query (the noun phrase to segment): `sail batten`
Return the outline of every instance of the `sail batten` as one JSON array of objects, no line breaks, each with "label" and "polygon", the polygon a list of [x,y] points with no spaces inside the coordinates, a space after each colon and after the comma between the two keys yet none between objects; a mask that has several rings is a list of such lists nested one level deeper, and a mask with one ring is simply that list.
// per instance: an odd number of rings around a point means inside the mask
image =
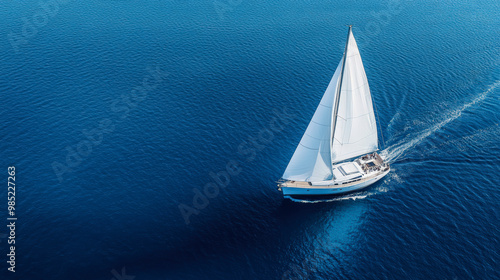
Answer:
[{"label": "sail batten", "polygon": [[331,180],[333,175],[332,170],[333,164],[339,162],[378,150],[377,130],[370,91],[368,83],[357,45],[350,27],[343,57],[338,66],[311,120],[282,177],[287,180],[304,181],[320,181]]}]

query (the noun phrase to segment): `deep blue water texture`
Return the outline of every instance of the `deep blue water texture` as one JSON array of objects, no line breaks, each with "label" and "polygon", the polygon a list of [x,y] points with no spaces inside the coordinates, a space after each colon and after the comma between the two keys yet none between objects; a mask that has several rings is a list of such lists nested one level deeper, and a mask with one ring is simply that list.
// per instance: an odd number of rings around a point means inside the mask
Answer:
[{"label": "deep blue water texture", "polygon": [[[119,279],[123,273],[139,279],[500,279],[500,203],[499,176],[500,138],[500,26],[498,1],[435,0],[347,1],[208,1],[178,0],[112,1],[108,0],[68,1],[34,1],[1,1],[0,10],[0,182],[0,257],[1,279]],[[317,201],[296,202],[284,200],[275,187],[294,151],[342,55],[349,22],[353,28],[368,77],[385,144],[381,152],[392,164],[392,172],[378,183],[358,193]],[[7,170],[7,166],[16,166],[16,273],[7,272]],[[196,200],[200,209],[185,222],[178,205],[192,206],[197,191],[202,191],[217,175],[228,184],[205,201]],[[269,134],[271,120],[281,118],[282,129]],[[228,179],[222,176],[227,164],[239,167]]]}]

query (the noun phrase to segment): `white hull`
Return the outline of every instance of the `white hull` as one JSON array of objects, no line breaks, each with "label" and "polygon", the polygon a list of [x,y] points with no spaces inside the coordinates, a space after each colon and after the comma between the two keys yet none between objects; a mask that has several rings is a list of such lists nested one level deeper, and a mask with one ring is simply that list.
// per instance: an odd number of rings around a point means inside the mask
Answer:
[{"label": "white hull", "polygon": [[311,185],[301,185],[295,184],[295,186],[292,186],[294,184],[289,184],[291,186],[286,186],[287,184],[282,184],[280,188],[284,196],[303,195],[331,195],[342,194],[346,193],[360,190],[369,186],[373,184],[381,179],[389,173],[390,169],[388,169],[372,176],[368,176],[365,178],[356,182],[346,184],[338,185],[317,186]]}]

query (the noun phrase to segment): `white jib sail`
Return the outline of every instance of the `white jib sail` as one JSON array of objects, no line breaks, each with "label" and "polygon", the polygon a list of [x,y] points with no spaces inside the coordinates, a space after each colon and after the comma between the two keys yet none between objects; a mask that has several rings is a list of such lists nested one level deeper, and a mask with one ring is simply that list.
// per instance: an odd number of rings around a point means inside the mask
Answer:
[{"label": "white jib sail", "polygon": [[333,112],[334,100],[336,94],[341,68],[341,64],[339,64],[325,92],[317,109],[291,159],[282,177],[287,180],[304,181],[321,181],[329,179],[332,177],[331,153],[330,149],[331,141],[332,116]]},{"label": "white jib sail", "polygon": [[378,140],[376,123],[370,91],[366,75],[358,48],[352,32],[350,32],[347,48],[346,60],[344,68],[340,94],[339,104],[335,127],[334,138],[332,142],[332,162],[338,162],[372,152],[378,150]]}]

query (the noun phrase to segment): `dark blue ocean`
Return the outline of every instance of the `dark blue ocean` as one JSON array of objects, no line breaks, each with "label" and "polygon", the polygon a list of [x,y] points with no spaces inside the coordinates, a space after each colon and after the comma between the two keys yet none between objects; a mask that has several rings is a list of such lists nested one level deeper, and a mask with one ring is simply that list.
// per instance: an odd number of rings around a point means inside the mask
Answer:
[{"label": "dark blue ocean", "polygon": [[[0,246],[0,279],[144,280],[181,279],[500,279],[500,168],[500,1],[439,0],[273,1],[221,0],[209,1],[179,0],[112,0],[0,1]],[[390,161],[392,170],[383,180],[362,191],[338,197],[311,201],[286,201],[275,187],[303,134],[343,53],[348,24],[352,24],[364,64],[383,136],[381,154]],[[15,272],[9,272],[10,236],[7,199],[9,165],[15,167]]]}]

